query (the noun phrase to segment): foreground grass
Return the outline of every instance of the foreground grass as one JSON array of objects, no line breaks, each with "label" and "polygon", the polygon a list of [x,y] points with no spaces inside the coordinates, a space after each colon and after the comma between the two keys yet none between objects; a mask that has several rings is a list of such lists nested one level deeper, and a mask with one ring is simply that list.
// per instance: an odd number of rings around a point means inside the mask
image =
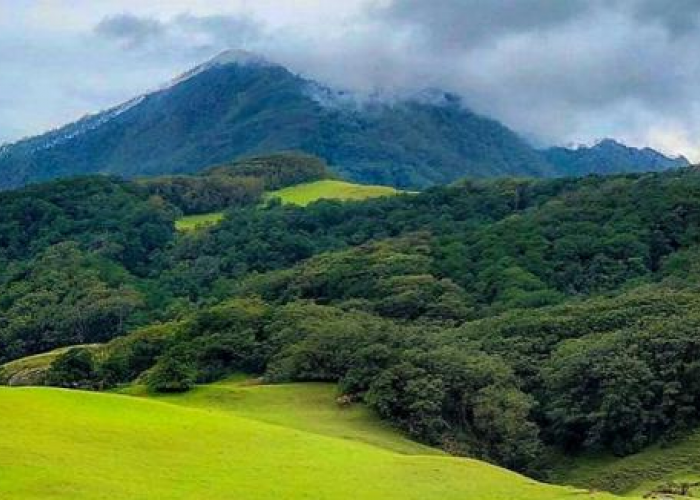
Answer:
[{"label": "foreground grass", "polygon": [[147,393],[142,386],[126,388],[121,393],[149,397],[174,404],[204,409],[213,409],[231,412],[247,418],[331,437],[363,442],[402,454],[445,455],[440,450],[412,441],[375,416],[364,405],[356,404],[342,408],[335,402],[336,388],[333,384],[313,383],[273,385],[259,385],[240,378],[226,382],[201,386],[184,394],[168,395],[155,395]]},{"label": "foreground grass", "polygon": [[[661,485],[671,482],[700,482],[700,432],[696,432],[684,438],[664,445],[656,445],[648,448],[637,454],[621,458],[609,456],[599,457],[592,456],[576,459],[568,463],[564,462],[562,469],[555,477],[557,482],[613,491],[620,494],[641,496],[657,490]],[[694,488],[694,498],[700,498],[700,488]]]},{"label": "foreground grass", "polygon": [[400,192],[392,187],[355,184],[336,180],[321,180],[319,181],[297,185],[274,191],[267,194],[267,198],[277,198],[281,199],[282,203],[304,206],[321,199],[360,200],[374,197],[389,196],[395,195]]},{"label": "foreground grass", "polygon": [[47,389],[18,389],[0,388],[0,498],[19,500],[121,500],[179,499],[236,500],[308,499],[319,500],[427,500],[498,500],[588,498],[611,498],[565,488],[541,484],[505,470],[478,461],[426,455],[404,455],[358,441],[335,438],[242,417],[234,411],[183,407],[159,401],[118,395]]},{"label": "foreground grass", "polygon": [[217,224],[224,218],[224,212],[213,212],[211,213],[187,216],[178,219],[175,223],[176,230],[183,232],[195,230],[201,228],[208,227]]}]

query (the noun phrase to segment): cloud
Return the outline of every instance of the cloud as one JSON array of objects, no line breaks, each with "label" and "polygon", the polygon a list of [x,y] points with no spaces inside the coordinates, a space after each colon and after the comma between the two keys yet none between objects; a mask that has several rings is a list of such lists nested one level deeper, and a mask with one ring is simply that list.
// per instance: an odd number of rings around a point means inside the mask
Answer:
[{"label": "cloud", "polygon": [[137,50],[149,49],[154,50],[211,50],[248,45],[260,39],[263,35],[263,30],[260,24],[247,16],[219,15],[205,15],[199,16],[188,13],[178,15],[166,21],[155,18],[122,13],[117,15],[105,17],[95,26],[94,31],[96,36],[119,43],[124,49]]},{"label": "cloud", "polygon": [[110,16],[105,18],[97,24],[94,30],[97,35],[123,43],[125,47],[131,48],[140,47],[152,40],[159,39],[165,35],[166,31],[166,26],[158,20],[138,17],[131,14],[118,14],[120,15]]},{"label": "cloud", "polygon": [[568,0],[564,1],[540,0],[439,0],[428,2],[421,0],[400,0],[376,9],[376,13],[389,22],[414,28],[427,41],[437,48],[444,49],[463,49],[508,35],[512,35],[559,26],[587,13],[595,4],[589,0]]},{"label": "cloud", "polygon": [[674,0],[670,1],[648,0],[630,0],[628,6],[641,22],[649,22],[661,24],[672,36],[681,36],[691,33],[697,29],[700,22],[700,3],[696,0]]},{"label": "cloud", "polygon": [[[395,58],[388,53],[383,56],[405,64],[396,74],[402,75],[405,83],[429,80],[461,95],[471,108],[499,119],[540,144],[586,142],[611,135],[642,146],[646,140],[668,152],[670,144],[684,144],[682,151],[698,158],[698,149],[687,145],[700,142],[700,93],[697,89],[700,78],[700,59],[693,53],[700,42],[700,3],[696,0],[569,0],[565,1],[537,0],[432,0],[395,0],[372,8],[372,15],[379,20],[377,27],[403,41],[394,48]],[[660,123],[679,138],[675,141],[658,133]]]}]

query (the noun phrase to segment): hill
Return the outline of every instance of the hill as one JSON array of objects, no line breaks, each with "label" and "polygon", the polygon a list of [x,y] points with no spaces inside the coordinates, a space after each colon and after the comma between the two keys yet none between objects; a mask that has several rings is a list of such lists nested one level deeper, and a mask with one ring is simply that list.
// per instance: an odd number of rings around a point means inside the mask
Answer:
[{"label": "hill", "polygon": [[[3,473],[0,483],[0,495],[18,500],[109,499],[184,499],[205,497],[213,500],[227,498],[286,499],[307,498],[312,490],[316,499],[342,500],[361,497],[368,499],[482,499],[497,500],[575,498],[581,495],[579,491],[539,484],[510,472],[472,460],[402,455],[374,446],[271,425],[217,410],[189,409],[163,403],[112,395],[40,389],[0,389],[0,408],[4,437],[0,455]],[[27,417],[41,415],[40,419]]]},{"label": "hill", "polygon": [[415,187],[449,182],[466,175],[483,177],[497,175],[540,176],[554,172],[541,155],[503,125],[470,112],[453,96],[437,92],[417,94],[400,99],[366,98],[334,90],[294,74],[279,65],[230,51],[194,69],[160,90],[141,96],[110,110],[93,115],[54,131],[0,149],[0,188],[6,189],[53,178],[92,173],[106,173],[129,177],[148,175],[191,173],[211,165],[250,155],[292,149],[305,151],[323,157],[342,175],[356,182]]},{"label": "hill", "polygon": [[611,139],[605,139],[591,147],[581,146],[575,149],[559,147],[550,148],[543,152],[546,159],[555,166],[561,175],[577,176],[591,174],[604,174],[659,171],[690,166],[688,160],[682,156],[671,158],[648,147],[643,149],[630,147]]}]

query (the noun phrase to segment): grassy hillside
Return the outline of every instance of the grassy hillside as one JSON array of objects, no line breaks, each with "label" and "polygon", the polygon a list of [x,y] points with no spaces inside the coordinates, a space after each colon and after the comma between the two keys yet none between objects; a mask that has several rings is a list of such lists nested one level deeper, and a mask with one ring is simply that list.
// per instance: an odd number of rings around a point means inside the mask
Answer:
[{"label": "grassy hillside", "polygon": [[297,185],[270,192],[267,197],[281,199],[283,203],[304,206],[321,199],[360,200],[369,198],[394,195],[398,193],[396,189],[386,186],[376,186],[355,184],[336,180],[322,180],[314,182]]},{"label": "grassy hillside", "polygon": [[214,225],[220,222],[224,216],[224,212],[214,212],[212,213],[202,214],[186,216],[179,219],[175,222],[175,226],[178,231],[191,231],[196,229]]},{"label": "grassy hillside", "polygon": [[[118,395],[44,389],[0,389],[0,420],[3,430],[0,452],[0,497],[19,500],[142,499],[288,499],[347,499],[472,499],[496,500],[581,498],[582,491],[540,484],[511,472],[476,461],[435,456],[407,456],[367,444],[334,438],[265,423],[214,408],[203,410]],[[587,498],[611,498],[605,495],[586,495]]]},{"label": "grassy hillside", "polygon": [[[655,491],[671,482],[679,483],[684,482],[694,483],[700,481],[700,432],[696,432],[685,438],[663,445],[655,445],[637,454],[621,458],[610,456],[591,456],[564,463],[562,469],[554,477],[559,482],[604,490],[630,495],[643,495]],[[691,492],[694,498],[700,498],[700,487]]]},{"label": "grassy hillside", "polygon": [[221,410],[264,422],[332,437],[363,442],[400,453],[418,455],[445,455],[440,450],[419,444],[405,437],[385,422],[379,420],[363,405],[357,403],[343,408],[335,402],[337,388],[334,384],[316,383],[265,385],[257,384],[245,379],[233,379],[226,382],[199,386],[186,394],[148,394],[143,386],[129,387],[121,392],[127,394],[152,397],[170,403],[190,407]]}]

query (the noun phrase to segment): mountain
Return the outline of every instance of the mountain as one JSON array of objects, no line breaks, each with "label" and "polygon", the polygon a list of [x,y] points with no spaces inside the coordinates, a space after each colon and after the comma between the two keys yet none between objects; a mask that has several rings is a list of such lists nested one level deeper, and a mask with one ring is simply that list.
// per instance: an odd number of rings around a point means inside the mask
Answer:
[{"label": "mountain", "polygon": [[278,151],[299,150],[323,157],[340,175],[356,182],[417,188],[448,183],[462,177],[527,176],[539,177],[656,170],[688,164],[685,159],[670,159],[651,149],[636,150],[608,140],[590,148],[536,150],[505,125],[469,111],[455,95],[436,90],[400,95],[381,94],[365,95],[336,90],[302,77],[255,54],[229,50],[173,80],[156,91],[141,95],[109,110],[90,116],[40,136],[0,147],[0,190],[49,179],[94,173],[105,173],[128,177],[187,173],[242,157]]},{"label": "mountain", "polygon": [[480,177],[502,175],[541,176],[555,173],[542,156],[513,132],[497,122],[477,115],[464,108],[455,96],[437,91],[428,91],[406,96],[361,96],[332,89],[294,74],[281,66],[244,52],[229,51],[190,71],[159,90],[140,96],[110,110],[93,115],[54,131],[0,149],[0,188],[13,188],[27,183],[80,174],[107,173],[129,177],[156,174],[193,172],[210,165],[257,153],[285,150],[301,150],[321,156],[345,177],[361,182],[417,187],[448,182],[467,175]]},{"label": "mountain", "polygon": [[689,161],[681,155],[673,159],[651,148],[636,148],[627,146],[612,139],[604,139],[591,147],[581,146],[575,149],[556,147],[545,150],[544,155],[547,160],[556,167],[557,171],[562,175],[578,176],[583,175],[659,171],[689,166]]}]

